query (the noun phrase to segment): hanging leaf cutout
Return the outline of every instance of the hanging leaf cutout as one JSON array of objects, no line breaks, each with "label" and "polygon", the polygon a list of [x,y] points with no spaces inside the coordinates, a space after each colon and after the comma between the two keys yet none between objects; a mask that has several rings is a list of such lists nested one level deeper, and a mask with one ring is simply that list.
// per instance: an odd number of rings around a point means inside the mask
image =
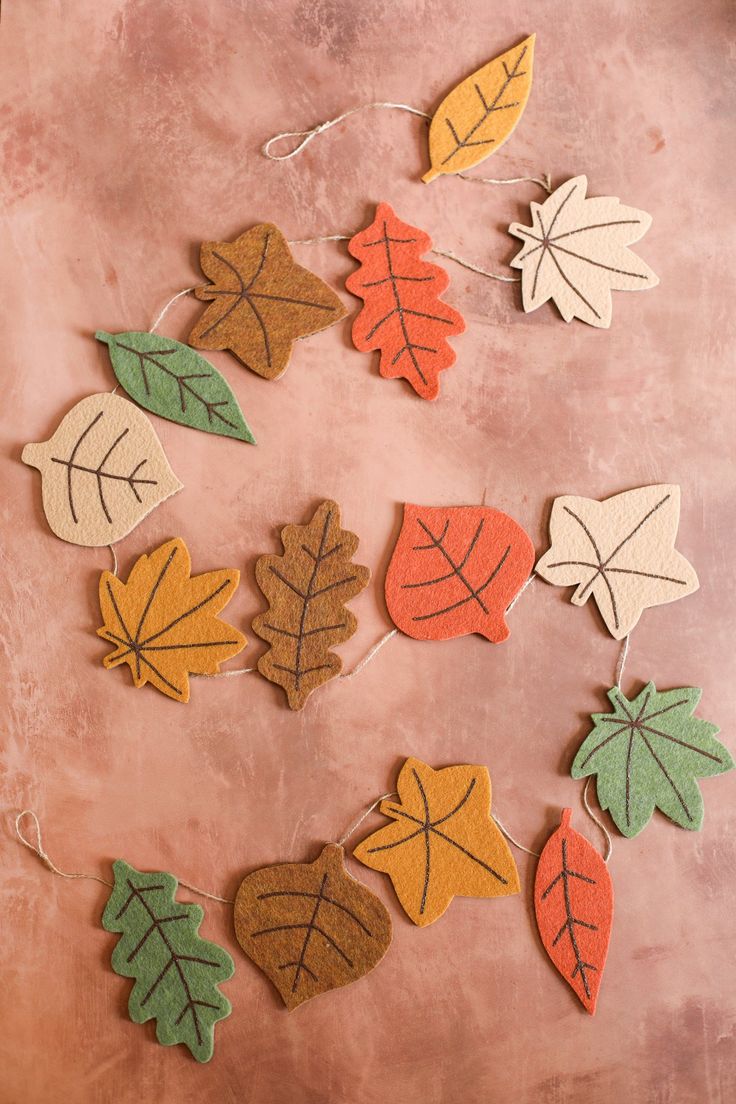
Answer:
[{"label": "hanging leaf cutout", "polygon": [[388,874],[404,911],[416,925],[425,926],[437,920],[445,911],[455,896],[495,897],[519,893],[518,872],[506,842],[491,816],[491,783],[487,767],[463,765],[434,770],[417,759],[408,758],[402,768],[396,783],[400,801],[383,800],[379,810],[394,821],[362,841],[354,850],[354,857],[368,867]]},{"label": "hanging leaf cutout", "polygon": [[183,487],[169,466],[161,445],[148,419],[129,401],[112,393],[90,395],[79,402],[66,415],[49,441],[24,446],[22,462],[41,470],[44,509],[50,528],[61,539],[78,545],[101,546],[120,540],[159,504]]},{"label": "hanging leaf cutout", "polygon": [[449,284],[449,278],[444,268],[421,259],[433,244],[426,233],[400,220],[387,203],[380,203],[371,225],[354,235],[347,246],[351,255],[361,262],[361,268],[346,279],[346,289],[364,300],[365,304],[353,324],[352,335],[355,346],[360,351],[381,350],[379,373],[385,378],[405,378],[422,398],[433,400],[439,393],[439,373],[453,364],[456,356],[447,339],[464,331],[465,325],[460,314],[440,299]]},{"label": "hanging leaf cutout", "polygon": [[542,943],[556,968],[571,987],[589,1013],[594,1014],[608,950],[613,914],[613,886],[606,864],[600,854],[585,838],[570,827],[572,809],[563,809],[560,826],[550,837],[542,851],[536,871],[534,895],[536,919]]},{"label": "hanging leaf cutout", "polygon": [[422,178],[426,184],[442,174],[454,174],[475,166],[501,147],[511,135],[522,115],[531,91],[535,35],[531,35],[516,46],[492,60],[457,85],[442,102],[432,118],[429,134],[429,153],[431,168]]},{"label": "hanging leaf cutout", "polygon": [[135,979],[128,1006],[131,1021],[141,1024],[155,1017],[157,1039],[162,1045],[185,1044],[198,1062],[207,1062],[213,1055],[215,1023],[231,1014],[231,1005],[217,987],[234,974],[234,964],[227,951],[197,934],[205,912],[197,905],[176,901],[177,879],[167,873],[142,873],[119,859],[113,865],[115,884],[101,920],[104,930],[122,935],[112,954],[112,969],[123,977]]},{"label": "hanging leaf cutout", "polygon": [[245,953],[272,981],[289,1010],[320,994],[356,981],[372,970],[384,956],[391,942],[392,928],[388,911],[379,899],[345,870],[343,847],[328,843],[316,861],[310,864],[288,863],[259,869],[245,878],[237,892],[234,914],[236,936]]},{"label": "hanging leaf cutout", "polygon": [[617,687],[607,694],[613,706],[613,713],[591,715],[594,726],[577,753],[571,771],[573,779],[596,774],[597,795],[601,808],[608,810],[621,833],[628,837],[636,836],[648,823],[656,807],[677,824],[691,830],[700,830],[703,819],[703,801],[696,779],[726,772],[735,766],[730,753],[715,737],[718,727],[693,715],[703,691],[689,687],[659,693],[651,682],[630,702]]},{"label": "hanging leaf cutout", "polygon": [[633,629],[645,608],[673,601],[697,590],[699,583],[693,567],[674,547],[679,522],[680,490],[676,485],[661,484],[642,487],[616,495],[601,502],[577,496],[562,496],[554,500],[550,521],[551,546],[536,565],[536,573],[549,582],[561,586],[578,585],[571,599],[574,605],[583,605],[592,594],[610,633],[615,639],[622,639]]},{"label": "hanging leaf cutout", "polygon": [[111,362],[118,381],[134,401],[148,410],[178,424],[255,444],[255,439],[244,418],[238,403],[226,380],[212,365],[188,346],[157,334],[148,332],[127,332],[114,335],[98,330],[94,336],[108,346]]},{"label": "hanging leaf cutout", "polygon": [[269,612],[257,616],[253,623],[253,630],[271,646],[258,662],[258,668],[263,676],[284,688],[291,709],[302,709],[311,692],[340,673],[343,661],[330,648],[349,639],[358,627],[356,619],[345,604],[367,586],[370,576],[369,569],[351,562],[359,544],[356,534],[340,528],[340,507],[329,499],[321,505],[307,525],[288,525],[281,532],[284,556],[262,555],[256,563],[256,581],[269,603]]},{"label": "hanging leaf cutout", "polygon": [[609,328],[612,316],[612,290],[637,291],[657,286],[659,279],[629,247],[642,238],[651,225],[651,216],[640,210],[624,206],[614,197],[586,198],[587,178],[581,175],[560,186],[543,204],[531,202],[531,228],[514,222],[508,232],[523,241],[525,245],[509,264],[520,270],[523,307],[529,313],[551,299],[567,323],[576,317],[596,327]]},{"label": "hanging leaf cutout", "polygon": [[391,558],[386,578],[385,594],[388,611],[397,628],[415,639],[444,640],[476,632],[497,644],[510,635],[504,613],[531,573],[534,561],[534,548],[526,532],[509,516],[497,510],[484,506],[428,507],[405,504],[402,528]]},{"label": "hanging leaf cutout", "polygon": [[294,341],[325,329],[345,316],[346,310],[336,294],[317,276],[295,263],[286,240],[277,226],[265,223],[257,225],[232,242],[204,242],[201,247],[201,268],[212,284],[194,289],[196,296],[202,301],[211,301],[189,335],[189,343],[197,348],[215,350],[229,349],[250,369],[267,379],[277,379],[286,368]]},{"label": "hanging leaf cutout", "polygon": [[216,616],[228,603],[239,582],[239,572],[234,569],[214,571],[191,577],[191,559],[183,539],[175,539],[137,560],[125,582],[108,571],[102,573],[99,586],[100,605],[104,624],[96,634],[115,645],[114,650],[103,658],[103,665],[109,669],[125,663],[130,667],[136,688],[148,683],[176,701],[189,702],[189,674],[210,675],[217,673],[220,664],[238,654],[246,645],[246,637]]}]

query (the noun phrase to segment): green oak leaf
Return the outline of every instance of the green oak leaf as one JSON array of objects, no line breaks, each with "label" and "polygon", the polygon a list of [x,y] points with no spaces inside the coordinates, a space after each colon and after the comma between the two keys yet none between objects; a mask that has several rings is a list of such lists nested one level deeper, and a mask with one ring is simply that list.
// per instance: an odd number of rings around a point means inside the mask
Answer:
[{"label": "green oak leaf", "polygon": [[114,335],[98,330],[94,337],[108,345],[111,362],[118,381],[132,399],[147,410],[182,425],[255,444],[255,439],[225,378],[207,361],[187,345],[154,333],[132,331]]},{"label": "green oak leaf", "polygon": [[726,772],[735,766],[730,753],[715,737],[719,727],[693,716],[703,691],[690,687],[658,692],[651,681],[631,702],[616,688],[610,689],[608,696],[614,708],[613,713],[593,714],[594,727],[579,749],[571,769],[573,779],[596,774],[597,796],[602,809],[607,809],[623,835],[633,838],[647,825],[656,807],[677,824],[691,830],[701,829],[703,818],[703,801],[696,779]]},{"label": "green oak leaf", "polygon": [[224,949],[199,937],[198,932],[204,913],[201,906],[176,902],[177,880],[168,873],[141,873],[120,859],[113,864],[115,883],[102,918],[102,925],[108,932],[123,933],[112,954],[112,968],[122,976],[136,979],[129,1000],[129,1017],[138,1024],[156,1017],[158,1041],[165,1046],[183,1042],[199,1062],[207,1062],[213,1054],[215,1023],[231,1014],[231,1005],[218,989],[218,984],[234,974],[234,961]]}]

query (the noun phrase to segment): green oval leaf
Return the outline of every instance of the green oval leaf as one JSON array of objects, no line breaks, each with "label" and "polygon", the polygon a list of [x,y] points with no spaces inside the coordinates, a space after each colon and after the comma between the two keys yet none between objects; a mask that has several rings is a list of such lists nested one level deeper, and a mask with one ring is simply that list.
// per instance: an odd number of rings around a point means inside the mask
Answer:
[{"label": "green oval leaf", "polygon": [[108,346],[112,366],[119,383],[138,404],[155,414],[182,425],[255,444],[255,439],[225,378],[207,361],[187,345],[154,333],[132,331],[113,335],[99,330],[94,336]]},{"label": "green oval leaf", "polygon": [[614,712],[592,715],[594,726],[579,749],[571,769],[573,779],[596,774],[597,796],[602,809],[608,809],[622,835],[635,837],[648,823],[656,807],[682,828],[700,830],[703,818],[703,801],[696,779],[726,772],[735,766],[730,753],[715,737],[718,727],[693,715],[702,694],[700,689],[689,687],[659,692],[651,681],[634,700],[628,700],[616,686],[607,693]]},{"label": "green oval leaf", "polygon": [[129,1000],[129,1014],[134,1023],[143,1023],[152,1018],[157,1019],[157,1039],[163,1045],[184,1043],[199,1062],[207,1062],[213,1054],[215,1023],[231,1014],[231,1006],[217,986],[234,974],[234,961],[224,949],[199,937],[198,930],[204,915],[201,906],[181,903],[175,899],[177,880],[168,873],[141,873],[120,859],[113,864],[115,884],[103,914],[102,925],[108,931],[121,934],[111,958],[112,969],[121,976],[136,979]]}]

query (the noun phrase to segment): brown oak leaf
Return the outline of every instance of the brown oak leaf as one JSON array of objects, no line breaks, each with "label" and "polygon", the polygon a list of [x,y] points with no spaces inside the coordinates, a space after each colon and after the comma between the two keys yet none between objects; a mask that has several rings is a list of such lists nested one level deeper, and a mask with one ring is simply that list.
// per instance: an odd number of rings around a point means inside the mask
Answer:
[{"label": "brown oak leaf", "polygon": [[201,268],[212,284],[196,288],[195,293],[200,300],[211,301],[189,334],[189,344],[197,348],[212,350],[229,349],[248,367],[266,379],[277,379],[286,368],[294,340],[319,332],[344,317],[347,312],[337,295],[318,277],[295,262],[285,238],[274,224],[262,223],[245,232],[233,242],[204,242],[201,247]]},{"label": "brown oak leaf", "polygon": [[183,540],[179,538],[162,545],[150,555],[143,555],[137,560],[125,582],[108,571],[102,573],[99,586],[100,603],[104,624],[97,632],[100,637],[116,645],[115,650],[104,657],[103,664],[108,669],[127,663],[131,670],[135,687],[142,687],[147,681],[175,701],[189,701],[189,674],[212,675],[218,671],[220,664],[244,649],[246,637],[216,616],[225,606],[239,583],[239,572],[234,569],[219,570],[192,577],[190,555]]},{"label": "brown oak leaf", "polygon": [[258,660],[258,669],[266,678],[285,688],[291,709],[301,709],[312,691],[341,672],[343,662],[330,648],[349,639],[356,630],[357,620],[344,604],[367,586],[370,576],[369,569],[351,562],[359,544],[356,534],[340,528],[340,509],[336,502],[328,500],[318,508],[309,524],[285,526],[281,534],[285,555],[262,555],[256,563],[256,579],[269,604],[268,612],[257,616],[253,623],[253,630],[272,647]]}]

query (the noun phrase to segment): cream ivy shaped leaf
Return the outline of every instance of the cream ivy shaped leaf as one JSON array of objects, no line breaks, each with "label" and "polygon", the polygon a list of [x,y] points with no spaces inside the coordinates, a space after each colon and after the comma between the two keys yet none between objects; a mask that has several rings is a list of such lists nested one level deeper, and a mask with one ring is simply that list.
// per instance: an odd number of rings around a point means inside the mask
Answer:
[{"label": "cream ivy shaped leaf", "polygon": [[609,328],[612,315],[612,290],[636,291],[656,286],[660,279],[629,247],[645,235],[651,224],[651,216],[640,210],[622,205],[616,197],[586,198],[587,178],[583,175],[563,183],[543,204],[531,202],[532,227],[513,223],[508,232],[523,241],[523,247],[509,264],[521,271],[523,310],[530,312],[552,299],[567,323],[576,317],[596,327]]},{"label": "cream ivy shaped leaf", "polygon": [[635,625],[645,608],[675,600],[698,589],[699,583],[693,567],[674,547],[679,522],[680,488],[674,485],[650,485],[619,494],[601,502],[577,496],[561,496],[554,501],[550,521],[551,546],[536,565],[536,572],[549,582],[562,586],[578,585],[571,602],[582,606],[592,594],[611,635],[622,640]]}]

